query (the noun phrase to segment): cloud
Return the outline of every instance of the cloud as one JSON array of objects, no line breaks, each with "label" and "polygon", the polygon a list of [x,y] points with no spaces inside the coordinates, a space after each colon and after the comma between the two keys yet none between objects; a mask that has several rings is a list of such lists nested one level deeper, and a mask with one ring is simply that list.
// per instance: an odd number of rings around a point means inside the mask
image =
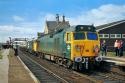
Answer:
[{"label": "cloud", "polygon": [[14,21],[24,21],[25,19],[24,18],[20,16],[15,15],[12,17]]},{"label": "cloud", "polygon": [[[108,23],[115,21],[121,20],[125,19],[125,5],[119,5],[109,4],[105,4],[107,5],[103,5],[97,8],[89,10],[90,11],[80,11],[80,12],[76,14],[76,13],[73,13],[77,15],[73,16],[75,17],[67,17],[66,15],[66,20],[67,20],[69,21],[71,25],[84,24],[93,24],[97,26],[100,25]],[[48,14],[46,14],[45,19],[46,20],[55,20],[55,15],[50,13]],[[62,18],[59,19],[62,20]]]},{"label": "cloud", "polygon": [[0,32],[9,32],[13,31],[14,27],[13,25],[8,25],[10,26],[6,25],[2,25],[4,26],[0,26]]},{"label": "cloud", "polygon": [[10,39],[7,37],[17,38],[30,38],[37,37],[37,32],[42,32],[42,30],[41,26],[39,22],[23,22],[17,25],[1,25],[0,28],[0,33],[1,37],[0,38],[0,42],[5,42],[5,41]]},{"label": "cloud", "polygon": [[52,21],[55,20],[55,15],[50,13],[49,13],[44,16],[44,20],[48,20]]},{"label": "cloud", "polygon": [[[98,8],[92,9],[88,11],[81,11],[78,13],[73,13],[76,14],[75,17],[66,16],[66,20],[68,20],[69,21],[71,25],[84,24],[93,24],[97,26],[103,24],[108,23],[119,20],[125,19],[125,5],[120,5],[106,4],[108,5],[103,5]],[[25,37],[32,38],[37,36],[37,32],[41,32],[44,31],[45,23],[46,20],[56,20],[55,18],[55,14],[48,13],[48,14],[44,15],[46,14],[38,16],[37,20],[35,21],[26,21],[26,19],[16,15],[14,16],[13,17],[13,18],[16,23],[11,25],[0,25],[0,32],[1,38],[0,36],[0,41],[5,41],[10,39],[7,37],[13,37],[11,38],[20,37]],[[61,18],[60,18],[61,20],[63,19]]]},{"label": "cloud", "polygon": [[106,4],[108,5],[103,5],[96,9],[91,9],[93,10],[87,11],[88,12],[84,13],[86,11],[81,11],[81,14],[75,17],[69,17],[68,20],[70,20],[71,25],[72,24],[92,24],[99,25],[115,21],[125,19],[125,5],[120,5]]}]

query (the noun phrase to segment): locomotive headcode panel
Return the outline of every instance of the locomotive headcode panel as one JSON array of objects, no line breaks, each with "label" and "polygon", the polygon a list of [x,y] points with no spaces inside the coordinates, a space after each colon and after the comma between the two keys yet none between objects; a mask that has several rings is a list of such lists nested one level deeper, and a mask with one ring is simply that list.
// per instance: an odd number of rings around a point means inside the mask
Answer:
[{"label": "locomotive headcode panel", "polygon": [[75,28],[76,33],[77,32],[81,31],[85,31],[96,32],[96,28],[92,25],[77,25]]}]

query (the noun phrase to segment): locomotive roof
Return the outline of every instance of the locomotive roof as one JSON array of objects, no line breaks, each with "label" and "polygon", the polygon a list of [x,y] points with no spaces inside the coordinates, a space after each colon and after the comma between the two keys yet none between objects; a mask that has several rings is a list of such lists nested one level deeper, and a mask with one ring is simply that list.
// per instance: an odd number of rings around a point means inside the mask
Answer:
[{"label": "locomotive roof", "polygon": [[92,25],[76,25],[72,26],[65,31],[71,31],[75,32],[82,31],[86,31],[95,32],[96,30],[96,28]]}]

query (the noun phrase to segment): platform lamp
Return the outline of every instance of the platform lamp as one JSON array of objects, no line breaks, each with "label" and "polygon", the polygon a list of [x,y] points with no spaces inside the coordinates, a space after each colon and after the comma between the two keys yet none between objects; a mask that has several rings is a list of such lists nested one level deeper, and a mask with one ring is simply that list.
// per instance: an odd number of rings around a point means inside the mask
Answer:
[{"label": "platform lamp", "polygon": [[9,37],[10,42],[9,40],[10,43],[9,43],[11,46],[11,37]]}]

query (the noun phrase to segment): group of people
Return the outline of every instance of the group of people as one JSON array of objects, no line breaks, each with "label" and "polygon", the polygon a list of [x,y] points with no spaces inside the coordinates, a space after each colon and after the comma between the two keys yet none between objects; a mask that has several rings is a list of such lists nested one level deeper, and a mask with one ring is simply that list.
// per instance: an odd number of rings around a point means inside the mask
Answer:
[{"label": "group of people", "polygon": [[[123,56],[123,41],[121,40],[116,40],[114,44],[114,45],[116,56]],[[107,54],[107,48],[106,41],[104,39],[101,43],[101,52],[102,56],[106,56]]]}]

